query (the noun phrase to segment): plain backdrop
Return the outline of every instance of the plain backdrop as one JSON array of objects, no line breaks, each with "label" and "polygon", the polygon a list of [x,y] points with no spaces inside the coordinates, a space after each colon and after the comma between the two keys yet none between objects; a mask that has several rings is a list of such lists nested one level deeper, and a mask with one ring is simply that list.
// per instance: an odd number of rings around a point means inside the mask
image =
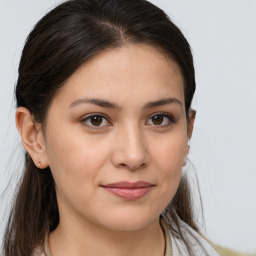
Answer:
[{"label": "plain backdrop", "polygon": [[[241,251],[256,252],[256,130],[256,0],[216,0],[212,1],[198,0],[156,0],[151,1],[163,9],[180,28],[190,42],[194,56],[196,72],[197,90],[193,105],[197,112],[194,134],[192,139],[190,159],[194,166],[198,175],[203,199],[206,227],[205,231],[210,239],[215,242]],[[13,91],[17,76],[18,63],[23,45],[26,37],[34,25],[43,15],[60,1],[52,0],[0,0],[0,195],[11,179],[11,189],[0,203],[0,224],[4,223],[6,215],[6,208],[10,203],[13,188],[22,168],[22,164],[19,159],[21,150],[20,142],[14,124],[14,114],[15,104],[13,98]],[[3,233],[2,225],[0,231],[0,240]]]}]

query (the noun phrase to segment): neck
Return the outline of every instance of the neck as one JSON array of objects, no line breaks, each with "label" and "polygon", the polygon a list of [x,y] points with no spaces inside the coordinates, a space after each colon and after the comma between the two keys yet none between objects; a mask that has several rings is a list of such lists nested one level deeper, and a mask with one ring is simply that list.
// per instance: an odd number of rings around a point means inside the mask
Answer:
[{"label": "neck", "polygon": [[65,255],[83,256],[87,255],[94,256],[98,255],[111,256],[125,256],[131,255],[136,256],[143,255],[162,256],[164,255],[165,239],[158,219],[153,222],[146,227],[138,230],[127,231],[111,230],[97,225],[91,222],[82,223],[76,218],[75,220],[63,221],[60,217],[60,222],[57,228],[49,236],[49,245],[52,255],[53,256],[67,256]]}]

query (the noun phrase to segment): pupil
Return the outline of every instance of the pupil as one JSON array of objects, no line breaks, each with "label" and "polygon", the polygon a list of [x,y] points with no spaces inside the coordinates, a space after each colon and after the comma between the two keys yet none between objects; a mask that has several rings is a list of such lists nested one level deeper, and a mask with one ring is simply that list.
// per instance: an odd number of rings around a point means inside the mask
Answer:
[{"label": "pupil", "polygon": [[102,117],[98,116],[95,116],[91,117],[91,123],[95,126],[99,126],[102,122]]},{"label": "pupil", "polygon": [[153,123],[157,125],[160,125],[163,121],[163,116],[159,115],[157,115],[153,117]]}]

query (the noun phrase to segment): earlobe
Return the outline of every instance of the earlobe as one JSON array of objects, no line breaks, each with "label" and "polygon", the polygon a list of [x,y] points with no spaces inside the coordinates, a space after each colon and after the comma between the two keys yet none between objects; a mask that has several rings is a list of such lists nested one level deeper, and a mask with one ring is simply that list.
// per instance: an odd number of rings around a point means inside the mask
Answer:
[{"label": "earlobe", "polygon": [[28,109],[23,107],[19,107],[16,111],[16,126],[21,138],[24,147],[33,160],[34,163],[37,167],[42,169],[48,167],[48,160],[46,155],[45,146],[43,135],[41,127],[34,122],[33,117],[30,113]]}]

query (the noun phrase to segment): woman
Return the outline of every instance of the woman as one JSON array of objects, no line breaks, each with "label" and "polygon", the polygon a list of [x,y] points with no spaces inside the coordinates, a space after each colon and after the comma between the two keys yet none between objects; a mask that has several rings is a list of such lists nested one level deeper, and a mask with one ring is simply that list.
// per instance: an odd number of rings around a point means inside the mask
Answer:
[{"label": "woman", "polygon": [[24,173],[5,233],[4,251],[6,256],[29,255],[112,255],[218,255],[207,241],[201,235],[193,217],[190,191],[182,170],[189,152],[189,141],[192,135],[195,112],[190,109],[195,87],[194,66],[189,44],[180,31],[159,8],[144,0],[70,0],[58,6],[39,21],[28,37],[22,53],[16,90],[17,107],[16,116],[16,125],[26,152]]}]

